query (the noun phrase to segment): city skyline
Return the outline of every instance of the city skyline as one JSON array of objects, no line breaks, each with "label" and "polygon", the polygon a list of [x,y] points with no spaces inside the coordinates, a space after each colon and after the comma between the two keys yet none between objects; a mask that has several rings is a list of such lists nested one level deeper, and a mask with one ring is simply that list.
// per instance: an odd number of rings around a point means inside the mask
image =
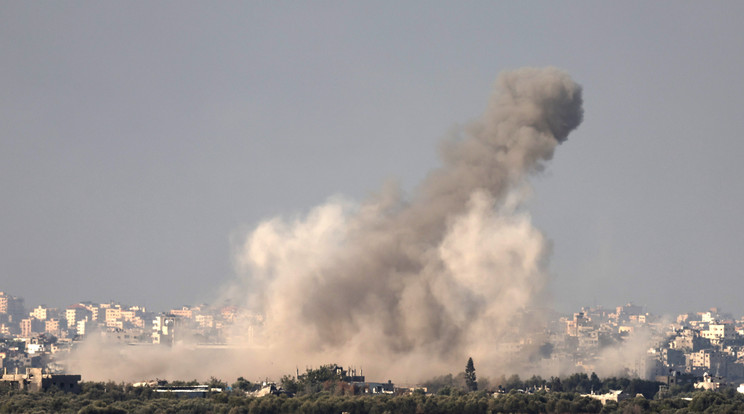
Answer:
[{"label": "city skyline", "polygon": [[[8,291],[0,289],[0,294],[18,298],[23,302],[25,314],[33,314],[35,309],[40,308],[62,312],[79,304],[98,305],[114,305],[126,308],[134,307],[143,309],[149,313],[160,314],[166,314],[176,311],[201,308],[208,309],[217,309],[227,307],[241,308],[241,306],[227,302],[217,303],[202,302],[198,303],[183,303],[173,307],[161,308],[150,308],[141,303],[124,301],[113,298],[103,301],[91,299],[64,302],[60,305],[50,305],[46,303],[36,302]],[[691,315],[712,312],[722,315],[728,315],[725,320],[744,320],[744,313],[735,313],[728,309],[713,305],[709,307],[692,309],[677,313],[665,313],[648,305],[636,303],[632,301],[622,301],[615,303],[602,304],[596,303],[588,303],[565,311],[537,306],[529,309],[552,312],[558,315],[568,316],[586,309],[601,309],[607,311],[626,306],[630,306],[641,309],[643,314],[653,315],[660,318],[672,320],[683,315]]]},{"label": "city skyline", "polygon": [[[320,359],[301,357],[293,353],[279,352],[264,334],[271,330],[263,317],[235,306],[188,306],[163,312],[154,312],[136,305],[94,303],[72,304],[60,310],[31,305],[24,311],[18,307],[22,299],[0,291],[0,359],[5,370],[43,369],[46,373],[81,375],[87,380],[141,381],[156,378],[182,378],[237,377],[249,372],[255,377],[277,379],[297,364],[327,364],[330,360],[361,367],[374,375],[423,381],[428,378],[422,369],[400,369],[393,361],[375,361],[375,354],[353,354],[352,358],[326,353]],[[486,359],[468,357],[478,361],[482,371],[505,377],[513,374],[551,376],[595,373],[601,377],[620,375],[667,383],[681,374],[686,380],[717,387],[719,383],[744,379],[744,357],[741,352],[744,341],[744,317],[725,313],[718,309],[702,310],[669,318],[651,313],[639,306],[625,304],[608,308],[584,307],[564,316],[543,311],[527,312],[542,320],[544,325],[536,331],[500,339],[490,344],[511,356],[507,360],[522,360],[526,365],[516,364],[507,369],[499,369],[486,363]],[[429,371],[429,376],[459,367],[460,360]],[[269,363],[258,363],[265,357]]]},{"label": "city skyline", "polygon": [[279,215],[290,221],[333,197],[362,201],[378,191],[386,180],[397,180],[408,195],[440,163],[437,152],[441,143],[481,114],[498,72],[523,66],[563,68],[584,89],[585,122],[557,151],[545,171],[531,178],[534,194],[527,206],[534,224],[552,244],[547,270],[553,307],[563,312],[593,303],[633,303],[671,314],[716,306],[735,314],[744,314],[744,306],[733,293],[744,288],[738,249],[744,243],[744,224],[736,213],[744,198],[739,155],[744,153],[740,108],[744,107],[744,44],[737,19],[744,6],[734,2],[662,4],[608,4],[472,3],[344,4],[322,2],[304,5],[244,4],[116,4],[79,3],[35,4],[2,1],[0,17],[0,87],[0,187],[4,192],[0,218],[0,284],[6,292],[55,307],[81,300],[117,300],[163,309],[216,300],[234,279],[235,250],[258,223]]}]

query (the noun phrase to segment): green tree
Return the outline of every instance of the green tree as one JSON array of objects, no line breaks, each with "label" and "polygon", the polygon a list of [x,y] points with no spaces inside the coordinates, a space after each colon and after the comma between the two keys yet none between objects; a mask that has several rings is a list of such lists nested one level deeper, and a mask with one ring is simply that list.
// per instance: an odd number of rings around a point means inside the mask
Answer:
[{"label": "green tree", "polygon": [[246,392],[255,391],[257,387],[257,385],[261,385],[259,384],[254,384],[244,378],[244,377],[240,376],[242,377],[238,377],[236,382],[232,384],[233,391],[234,390],[240,390]]},{"label": "green tree", "polygon": [[477,391],[478,387],[475,371],[474,364],[471,356],[467,362],[465,372],[465,376],[466,384],[468,391]]},{"label": "green tree", "polygon": [[[336,384],[342,380],[341,374],[336,364],[321,365],[318,369],[307,369],[305,374],[301,374],[296,380],[298,393],[312,394],[323,390],[327,391],[335,389]],[[282,386],[289,385],[288,381],[286,385],[283,378]]]},{"label": "green tree", "polygon": [[597,393],[599,393],[602,387],[602,383],[601,381],[595,372],[592,372],[590,379],[591,390]]},{"label": "green tree", "polygon": [[299,389],[299,385],[297,380],[293,377],[288,375],[284,375],[280,381],[280,385],[283,390],[291,394],[296,394]]},{"label": "green tree", "polygon": [[207,385],[211,388],[215,388],[224,389],[227,387],[227,383],[213,376],[211,376],[209,381]]}]

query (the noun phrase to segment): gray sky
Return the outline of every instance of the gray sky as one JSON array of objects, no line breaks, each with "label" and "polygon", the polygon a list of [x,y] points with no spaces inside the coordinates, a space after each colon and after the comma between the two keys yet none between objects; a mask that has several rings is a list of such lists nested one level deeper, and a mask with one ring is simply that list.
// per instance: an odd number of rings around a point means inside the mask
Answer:
[{"label": "gray sky", "polygon": [[567,311],[593,302],[613,306],[631,300],[657,313],[696,310],[717,305],[736,314],[744,313],[742,265],[744,238],[742,165],[744,118],[744,38],[741,27],[744,3],[728,2],[204,2],[28,2],[2,0],[0,12],[0,289],[26,298],[28,304],[64,305],[79,300],[137,302],[158,309],[210,300],[232,274],[231,241],[266,217],[301,213],[337,193],[361,200],[392,178],[411,190],[437,163],[437,142],[482,112],[498,72],[523,66],[558,66],[584,86],[585,121],[558,150],[547,172],[534,180],[533,219],[554,244],[550,267],[556,308]]}]

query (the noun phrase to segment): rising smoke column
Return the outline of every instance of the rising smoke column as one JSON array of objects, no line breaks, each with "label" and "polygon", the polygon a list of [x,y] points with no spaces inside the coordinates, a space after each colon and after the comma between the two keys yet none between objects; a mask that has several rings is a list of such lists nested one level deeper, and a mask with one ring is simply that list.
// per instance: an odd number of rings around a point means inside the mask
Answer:
[{"label": "rising smoke column", "polygon": [[245,303],[266,316],[260,340],[274,354],[283,355],[288,373],[297,365],[337,362],[363,365],[385,375],[415,369],[419,377],[461,367],[468,355],[486,369],[515,369],[516,360],[505,361],[501,345],[538,328],[522,318],[523,310],[542,298],[546,282],[545,262],[549,249],[547,241],[533,225],[522,205],[531,192],[526,177],[544,168],[544,163],[552,158],[555,149],[583,119],[581,87],[556,68],[524,68],[500,74],[492,98],[483,116],[463,130],[459,139],[446,143],[442,149],[443,167],[431,173],[408,199],[395,188],[384,188],[378,196],[359,205],[336,197],[295,220],[272,219],[259,224],[238,250],[237,263],[246,280]]}]

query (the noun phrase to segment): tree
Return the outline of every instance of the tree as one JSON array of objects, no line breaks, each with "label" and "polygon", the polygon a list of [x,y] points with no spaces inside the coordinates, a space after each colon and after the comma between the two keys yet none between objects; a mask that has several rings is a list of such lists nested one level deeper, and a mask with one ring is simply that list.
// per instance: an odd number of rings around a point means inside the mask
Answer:
[{"label": "tree", "polygon": [[477,391],[478,387],[477,382],[474,365],[472,358],[471,356],[467,362],[465,372],[465,376],[466,384],[468,391]]},{"label": "tree", "polygon": [[601,393],[602,383],[602,382],[594,371],[591,375],[590,377],[591,391],[593,391],[597,393]]},{"label": "tree", "polygon": [[211,376],[209,381],[207,385],[211,388],[216,388],[223,389],[227,388],[227,383],[213,376]]},{"label": "tree", "polygon": [[246,392],[256,391],[260,384],[254,384],[247,380],[242,376],[236,379],[238,380],[234,383],[232,385],[233,390],[240,390]]},{"label": "tree", "polygon": [[285,391],[291,394],[296,394],[299,390],[299,385],[297,380],[293,377],[288,375],[284,375],[280,381],[281,388]]},{"label": "tree", "polygon": [[340,368],[335,364],[329,364],[327,365],[323,365],[317,369],[307,369],[305,374],[299,375],[296,380],[299,393],[312,394],[310,393],[320,392],[324,387],[327,391],[331,388],[335,388],[335,385],[343,379]]}]

